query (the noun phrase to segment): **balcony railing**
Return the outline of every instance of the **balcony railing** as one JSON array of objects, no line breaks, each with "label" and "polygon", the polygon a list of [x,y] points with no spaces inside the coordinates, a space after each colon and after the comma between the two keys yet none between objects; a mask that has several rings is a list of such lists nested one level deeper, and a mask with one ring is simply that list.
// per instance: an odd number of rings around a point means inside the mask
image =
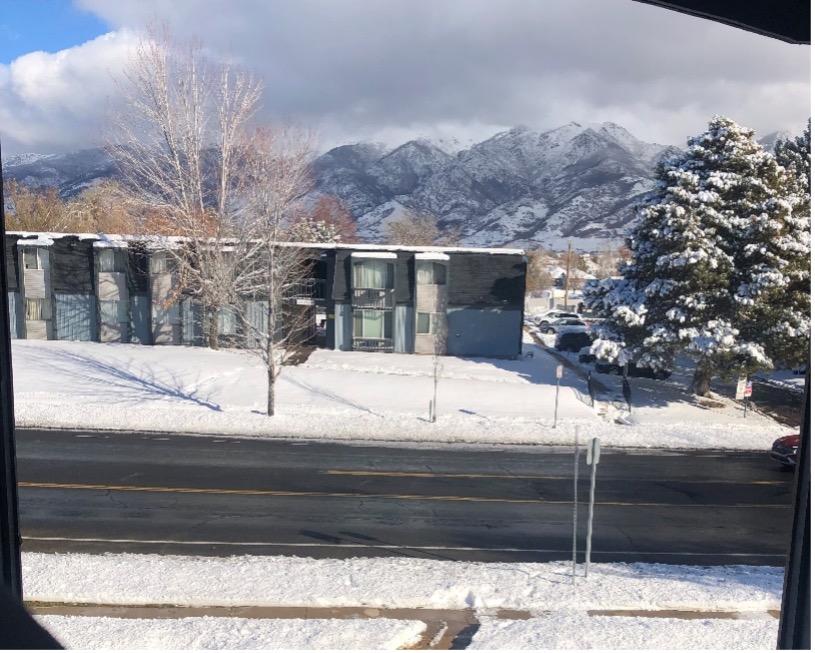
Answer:
[{"label": "balcony railing", "polygon": [[355,308],[369,308],[392,309],[395,303],[394,298],[394,289],[388,289],[353,288],[352,303]]},{"label": "balcony railing", "polygon": [[305,279],[295,284],[290,290],[288,298],[298,300],[313,300],[317,301],[325,299],[326,283],[324,279]]},{"label": "balcony railing", "polygon": [[361,338],[353,337],[353,351],[376,352],[392,352],[394,347],[393,338]]}]

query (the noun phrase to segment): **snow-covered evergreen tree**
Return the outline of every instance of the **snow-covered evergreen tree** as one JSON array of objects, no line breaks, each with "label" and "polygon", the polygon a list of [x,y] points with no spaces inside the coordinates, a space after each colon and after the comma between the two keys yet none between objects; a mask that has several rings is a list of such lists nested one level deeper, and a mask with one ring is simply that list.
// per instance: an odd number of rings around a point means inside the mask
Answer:
[{"label": "snow-covered evergreen tree", "polygon": [[762,255],[771,250],[760,241],[769,238],[777,222],[789,221],[790,205],[785,195],[787,175],[777,162],[754,141],[753,132],[724,117],[714,117],[702,135],[689,139],[687,150],[661,162],[657,169],[658,189],[638,210],[638,222],[629,239],[632,261],[621,269],[622,279],[594,285],[588,292],[588,305],[607,318],[606,331],[593,345],[596,356],[656,368],[670,367],[677,352],[686,351],[696,362],[692,391],[698,394],[708,394],[712,376],[718,372],[748,371],[771,365],[756,329],[750,328],[766,295],[749,284],[772,283],[773,279],[761,275]]},{"label": "snow-covered evergreen tree", "polygon": [[810,329],[810,220],[811,206],[810,177],[810,129],[808,124],[803,136],[777,143],[774,158],[762,150],[754,155],[752,177],[747,188],[741,189],[733,201],[737,239],[733,254],[735,266],[734,293],[739,305],[738,324],[742,333],[763,345],[766,352],[776,365],[793,366],[807,361]]}]

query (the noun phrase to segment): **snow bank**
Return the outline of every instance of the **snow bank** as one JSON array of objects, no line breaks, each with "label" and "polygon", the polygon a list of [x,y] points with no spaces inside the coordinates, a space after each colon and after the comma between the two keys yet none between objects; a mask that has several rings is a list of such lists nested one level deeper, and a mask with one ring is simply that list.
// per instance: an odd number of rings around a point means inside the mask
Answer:
[{"label": "snow bank", "polygon": [[467,649],[479,650],[502,649],[540,650],[549,649],[641,649],[649,650],[674,649],[694,650],[705,649],[723,650],[734,649],[770,650],[775,648],[778,621],[770,617],[746,620],[714,619],[692,619],[589,616],[585,614],[555,613],[545,617],[521,621],[482,619],[482,624]]},{"label": "snow bank", "polygon": [[167,604],[209,606],[362,606],[392,608],[571,610],[607,609],[667,609],[761,611],[779,607],[783,581],[783,568],[736,566],[710,567],[651,564],[593,564],[590,577],[572,584],[570,563],[479,563],[400,558],[315,559],[279,556],[238,556],[226,558],[130,554],[51,554],[23,552],[24,598],[29,601],[117,604]]},{"label": "snow bank", "polygon": [[256,619],[201,617],[177,619],[122,619],[118,618],[41,615],[36,619],[69,649],[153,649],[162,650],[185,649],[283,649],[288,650],[359,649],[393,650],[406,647],[418,642],[425,628],[423,622],[380,619],[341,620],[333,619]]}]

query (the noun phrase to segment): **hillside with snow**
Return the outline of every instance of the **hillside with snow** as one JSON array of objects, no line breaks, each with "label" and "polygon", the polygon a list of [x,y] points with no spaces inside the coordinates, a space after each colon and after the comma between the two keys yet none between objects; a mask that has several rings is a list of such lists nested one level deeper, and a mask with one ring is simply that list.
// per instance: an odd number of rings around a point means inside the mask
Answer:
[{"label": "hillside with snow", "polygon": [[550,131],[538,132],[519,126],[451,154],[428,140],[412,140],[390,151],[367,144],[347,145],[333,149],[316,161],[316,193],[341,197],[357,219],[360,234],[374,241],[385,237],[388,222],[408,214],[431,214],[437,217],[441,228],[458,230],[467,244],[489,246],[499,245],[544,246],[560,249],[570,240],[576,248],[593,250],[621,241],[633,217],[633,205],[651,190],[654,165],[671,147],[643,142],[615,123],[585,124],[571,123]]}]

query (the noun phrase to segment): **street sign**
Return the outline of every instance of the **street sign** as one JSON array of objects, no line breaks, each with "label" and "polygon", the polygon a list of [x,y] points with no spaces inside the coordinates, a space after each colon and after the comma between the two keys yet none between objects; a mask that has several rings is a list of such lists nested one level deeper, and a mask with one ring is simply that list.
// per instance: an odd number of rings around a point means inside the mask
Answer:
[{"label": "street sign", "polygon": [[747,381],[744,388],[744,397],[747,398],[751,397],[753,388],[752,381]]},{"label": "street sign", "polygon": [[735,397],[736,401],[740,401],[744,399],[747,380],[746,376],[740,376],[738,379],[735,393]]},{"label": "street sign", "polygon": [[562,379],[563,375],[563,366],[564,365],[560,364],[556,367],[556,378],[558,379]]}]

